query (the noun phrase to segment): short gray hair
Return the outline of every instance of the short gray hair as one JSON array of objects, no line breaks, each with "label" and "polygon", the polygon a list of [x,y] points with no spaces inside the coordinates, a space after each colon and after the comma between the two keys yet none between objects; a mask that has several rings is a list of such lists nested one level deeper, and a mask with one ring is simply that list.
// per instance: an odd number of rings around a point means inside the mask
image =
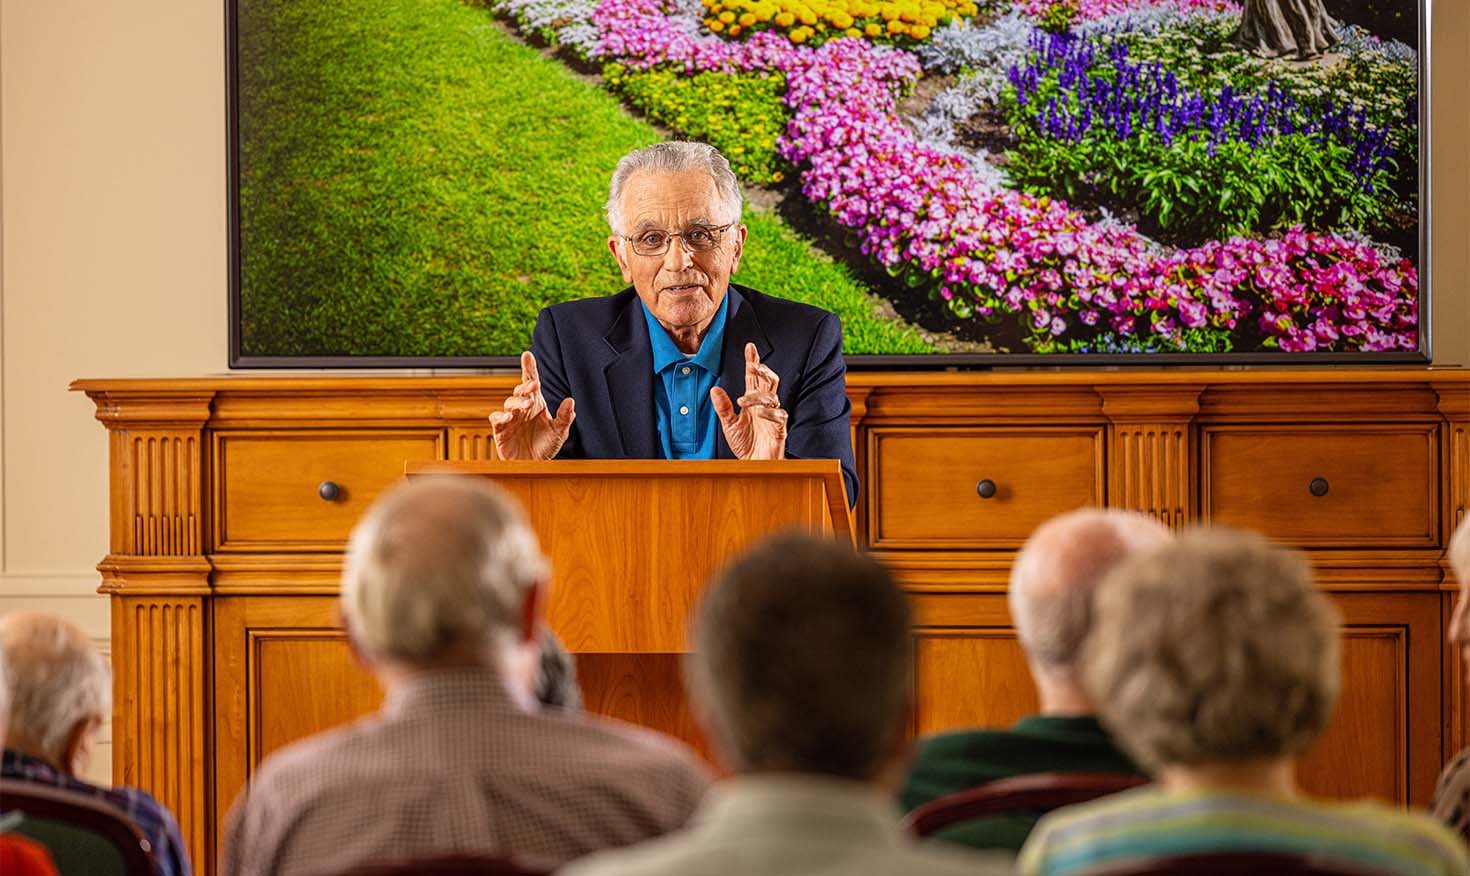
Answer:
[{"label": "short gray hair", "polygon": [[798,771],[866,780],[876,775],[897,743],[912,696],[910,611],[905,597],[884,567],[842,543],[792,535],[763,543],[728,566],[713,580],[696,612],[692,634],[693,652],[686,659],[686,676],[692,697],[706,716],[719,751],[737,772]]},{"label": "short gray hair", "polygon": [[369,656],[414,664],[430,663],[460,648],[470,647],[492,660],[495,646],[515,630],[526,594],[547,577],[549,569],[536,538],[518,505],[501,491],[477,479],[440,477],[416,479],[391,490],[376,501],[353,532],[344,566],[342,606],[352,636]]},{"label": "short gray hair", "polygon": [[1110,569],[1130,554],[1159,545],[1169,538],[1170,531],[1156,520],[1143,514],[1114,509],[1083,508],[1054,517],[1036,529],[1020,551],[1011,569],[1008,602],[1018,637],[1030,660],[1051,670],[1072,673],[1091,623],[1091,603],[1095,586]]},{"label": "short gray hair", "polygon": [[1216,527],[1188,532],[1157,549],[1125,559],[1102,581],[1095,595],[1093,629],[1084,646],[1082,676],[1103,720],[1125,751],[1146,768],[1280,757],[1303,753],[1327,726],[1340,689],[1338,614],[1315,587],[1305,558],[1252,533]]},{"label": "short gray hair", "polygon": [[622,233],[621,199],[629,179],[641,172],[672,173],[699,170],[709,172],[729,221],[739,222],[743,205],[743,193],[727,159],[717,150],[708,144],[686,141],[671,141],[658,143],[629,153],[620,160],[612,176],[606,210],[607,222],[614,233]]},{"label": "short gray hair", "polygon": [[1467,516],[1461,523],[1452,535],[1447,550],[1448,559],[1459,580],[1470,583],[1470,516]]},{"label": "short gray hair", "polygon": [[58,617],[41,613],[16,613],[0,619],[0,649],[4,654],[5,685],[10,694],[9,727],[12,736],[23,736],[41,746],[44,758],[60,764],[70,734],[82,722],[105,720],[111,708],[111,674],[106,661],[88,637],[74,625]]}]

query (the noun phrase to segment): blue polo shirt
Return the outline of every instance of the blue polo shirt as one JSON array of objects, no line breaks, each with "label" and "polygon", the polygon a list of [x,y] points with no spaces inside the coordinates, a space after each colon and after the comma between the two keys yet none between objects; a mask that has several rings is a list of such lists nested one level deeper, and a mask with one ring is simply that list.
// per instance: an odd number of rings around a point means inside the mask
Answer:
[{"label": "blue polo shirt", "polygon": [[665,330],[640,301],[647,324],[652,348],[655,402],[658,432],[664,459],[715,459],[718,419],[708,395],[719,380],[725,327],[729,303],[727,291],[696,354],[688,357],[678,349]]}]

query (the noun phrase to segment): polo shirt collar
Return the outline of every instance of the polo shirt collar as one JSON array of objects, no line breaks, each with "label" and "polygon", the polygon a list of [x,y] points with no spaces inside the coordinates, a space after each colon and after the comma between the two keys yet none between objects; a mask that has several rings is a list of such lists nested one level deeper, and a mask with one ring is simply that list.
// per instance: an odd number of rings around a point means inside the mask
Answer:
[{"label": "polo shirt collar", "polygon": [[653,372],[659,373],[676,363],[687,362],[696,365],[713,374],[719,374],[723,344],[723,337],[729,309],[730,293],[728,288],[695,356],[686,356],[674,343],[664,328],[639,299],[639,305],[647,322],[652,351]]}]

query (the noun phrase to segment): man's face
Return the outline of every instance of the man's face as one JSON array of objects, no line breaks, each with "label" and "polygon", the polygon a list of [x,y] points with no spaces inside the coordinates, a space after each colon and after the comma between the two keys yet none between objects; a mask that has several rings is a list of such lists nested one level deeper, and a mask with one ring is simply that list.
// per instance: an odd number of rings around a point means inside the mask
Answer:
[{"label": "man's face", "polygon": [[609,246],[619,264],[624,280],[632,284],[646,308],[672,334],[704,334],[725,296],[731,274],[738,268],[747,228],[742,224],[724,229],[719,246],[704,252],[690,252],[679,238],[670,239],[667,251],[658,256],[639,255],[619,234],[633,236],[649,231],[660,231],[675,235],[695,229],[721,227],[735,219],[721,203],[712,177],[705,171],[641,172],[628,179],[621,198],[622,224],[609,239]]}]

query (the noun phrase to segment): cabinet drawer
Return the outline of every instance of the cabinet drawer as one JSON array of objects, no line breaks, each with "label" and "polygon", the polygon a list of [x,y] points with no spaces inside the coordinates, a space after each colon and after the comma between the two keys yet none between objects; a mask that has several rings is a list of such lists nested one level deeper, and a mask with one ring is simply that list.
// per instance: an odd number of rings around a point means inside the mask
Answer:
[{"label": "cabinet drawer", "polygon": [[1375,425],[1308,427],[1207,427],[1202,430],[1202,516],[1211,521],[1254,529],[1276,539],[1304,547],[1432,547],[1438,544],[1440,485],[1437,425]]},{"label": "cabinet drawer", "polygon": [[[442,459],[445,440],[440,430],[378,430],[329,432],[216,432],[214,443],[214,475],[216,486],[214,542],[218,551],[341,550],[353,526],[379,493],[403,477],[404,462]],[[318,490],[327,482],[337,485],[336,499],[323,499]]]},{"label": "cabinet drawer", "polygon": [[[985,549],[1018,547],[1038,524],[1059,513],[1086,505],[1103,505],[1103,430],[1090,428],[1063,430],[1029,428],[1025,430],[874,429],[868,443],[870,475],[869,519],[871,546],[878,548],[920,548]],[[983,498],[979,486],[987,480],[994,493]]]}]

